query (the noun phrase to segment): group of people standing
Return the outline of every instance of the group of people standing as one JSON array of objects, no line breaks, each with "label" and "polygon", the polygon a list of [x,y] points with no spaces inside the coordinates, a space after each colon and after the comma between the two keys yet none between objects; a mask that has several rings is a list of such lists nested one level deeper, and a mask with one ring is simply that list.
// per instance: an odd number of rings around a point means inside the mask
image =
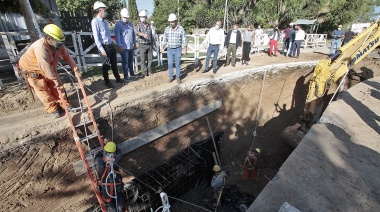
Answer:
[{"label": "group of people standing", "polygon": [[302,41],[304,40],[306,35],[304,30],[303,30],[301,25],[295,25],[292,23],[290,23],[287,28],[286,28],[282,31],[279,30],[277,24],[274,28],[269,34],[270,41],[269,56],[277,56],[278,46],[278,41],[280,40],[282,32],[284,34],[282,52],[285,55],[283,56],[297,58],[300,56],[300,49]]},{"label": "group of people standing", "polygon": [[[122,67],[124,75],[123,80],[120,76],[117,69],[117,53],[114,47],[108,22],[105,20],[107,15],[107,6],[102,2],[98,1],[93,5],[96,12],[96,17],[92,20],[91,25],[94,38],[98,50],[105,59],[102,66],[102,69],[105,85],[110,88],[114,88],[114,85],[109,81],[108,71],[111,65],[113,74],[117,83],[126,83],[131,81],[131,78],[137,77],[133,69],[133,62],[134,50],[139,50],[142,70],[143,75],[148,76],[152,75],[152,66],[153,52],[157,52],[159,47],[157,46],[158,38],[153,21],[149,24],[147,21],[147,14],[145,10],[139,11],[139,21],[135,27],[129,20],[130,17],[128,9],[123,8],[120,13],[121,19],[116,23],[114,31],[117,46],[122,59]],[[187,41],[184,29],[178,25],[176,14],[170,14],[168,21],[170,26],[166,27],[164,35],[164,41],[161,47],[161,52],[167,47],[169,75],[169,82],[173,81],[175,77],[180,84],[180,62],[182,49],[186,52]],[[173,74],[173,62],[176,62],[176,75]]]}]

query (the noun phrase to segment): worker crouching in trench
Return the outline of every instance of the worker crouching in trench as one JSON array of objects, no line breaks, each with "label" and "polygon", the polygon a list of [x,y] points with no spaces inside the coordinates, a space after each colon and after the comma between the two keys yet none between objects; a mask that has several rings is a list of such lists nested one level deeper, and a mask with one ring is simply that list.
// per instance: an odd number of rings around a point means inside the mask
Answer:
[{"label": "worker crouching in trench", "polygon": [[56,118],[60,117],[57,101],[63,109],[72,110],[66,97],[59,97],[59,93],[57,89],[59,89],[64,93],[64,89],[60,78],[57,71],[57,66],[62,57],[64,60],[76,74],[76,76],[80,76],[78,68],[75,62],[71,57],[68,50],[64,45],[65,37],[62,30],[57,26],[53,24],[49,24],[44,27],[43,31],[45,35],[41,38],[33,43],[19,60],[18,66],[21,70],[22,75],[26,78],[26,82],[34,91],[37,96],[45,106],[45,110],[54,117]]},{"label": "worker crouching in trench", "polygon": [[109,211],[114,212],[125,212],[125,196],[123,188],[122,178],[117,163],[121,158],[122,155],[120,151],[116,149],[116,145],[113,141],[108,141],[104,147],[103,155],[97,155],[95,158],[95,163],[97,166],[97,172],[103,201],[108,205]]}]

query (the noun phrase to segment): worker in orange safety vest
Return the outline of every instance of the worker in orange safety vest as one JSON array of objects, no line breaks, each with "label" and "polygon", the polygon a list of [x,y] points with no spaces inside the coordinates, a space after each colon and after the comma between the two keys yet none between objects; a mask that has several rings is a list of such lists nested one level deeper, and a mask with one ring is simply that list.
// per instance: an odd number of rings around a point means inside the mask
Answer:
[{"label": "worker in orange safety vest", "polygon": [[74,72],[77,72],[80,78],[79,70],[75,62],[70,55],[68,50],[64,45],[65,37],[63,31],[57,26],[53,24],[48,24],[43,28],[44,36],[30,45],[28,49],[18,62],[18,66],[21,70],[26,79],[27,82],[44,105],[47,112],[56,118],[60,117],[59,110],[59,104],[63,109],[67,109],[71,110],[71,107],[66,97],[60,98],[58,90],[65,91],[57,71],[57,65],[62,58],[70,67]]}]

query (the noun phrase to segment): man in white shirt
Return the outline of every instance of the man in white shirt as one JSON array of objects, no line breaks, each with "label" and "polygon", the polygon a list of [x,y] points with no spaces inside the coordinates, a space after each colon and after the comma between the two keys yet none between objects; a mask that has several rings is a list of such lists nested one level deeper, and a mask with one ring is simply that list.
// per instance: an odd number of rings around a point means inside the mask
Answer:
[{"label": "man in white shirt", "polygon": [[218,52],[222,52],[223,48],[224,40],[224,32],[222,28],[221,29],[222,23],[219,19],[216,23],[216,26],[211,28],[207,34],[205,41],[209,46],[208,45],[206,60],[205,68],[203,72],[201,73],[205,73],[209,71],[209,61],[212,54],[213,54],[213,73],[216,74],[217,70],[217,66]]},{"label": "man in white shirt", "polygon": [[298,58],[300,54],[300,48],[301,44],[305,37],[305,32],[303,31],[301,26],[299,25],[296,26],[296,31],[295,38],[292,48],[292,55],[289,57],[295,57],[295,52],[297,49],[297,54],[296,58]]}]

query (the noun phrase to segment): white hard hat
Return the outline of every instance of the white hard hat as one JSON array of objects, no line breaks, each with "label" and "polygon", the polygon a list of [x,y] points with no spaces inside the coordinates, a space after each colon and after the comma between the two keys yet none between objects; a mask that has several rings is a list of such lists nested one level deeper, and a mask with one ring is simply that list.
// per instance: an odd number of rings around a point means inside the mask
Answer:
[{"label": "white hard hat", "polygon": [[151,24],[154,24],[154,21],[151,21]]},{"label": "white hard hat", "polygon": [[145,10],[141,10],[139,13],[139,17],[143,17],[148,15],[147,14]]},{"label": "white hard hat", "polygon": [[123,8],[120,13],[121,16],[127,18],[129,18],[129,13],[128,9],[124,8]]},{"label": "white hard hat", "polygon": [[171,15],[170,13],[168,20],[169,22],[174,21],[178,20],[177,19],[176,15],[173,13]]},{"label": "white hard hat", "polygon": [[292,22],[288,25],[293,26],[295,24]]},{"label": "white hard hat", "polygon": [[100,8],[107,8],[107,7],[104,3],[100,1],[96,1],[94,4],[94,10],[96,10]]}]

